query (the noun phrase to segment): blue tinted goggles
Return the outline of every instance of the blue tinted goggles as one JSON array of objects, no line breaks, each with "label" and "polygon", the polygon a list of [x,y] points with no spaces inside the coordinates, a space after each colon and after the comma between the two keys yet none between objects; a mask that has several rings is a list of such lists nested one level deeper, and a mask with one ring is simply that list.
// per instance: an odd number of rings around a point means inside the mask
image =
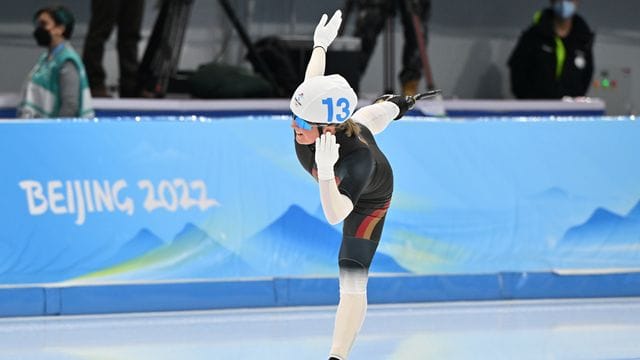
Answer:
[{"label": "blue tinted goggles", "polygon": [[297,126],[302,129],[307,130],[311,130],[313,125],[305,120],[295,115],[293,115],[293,118]]}]

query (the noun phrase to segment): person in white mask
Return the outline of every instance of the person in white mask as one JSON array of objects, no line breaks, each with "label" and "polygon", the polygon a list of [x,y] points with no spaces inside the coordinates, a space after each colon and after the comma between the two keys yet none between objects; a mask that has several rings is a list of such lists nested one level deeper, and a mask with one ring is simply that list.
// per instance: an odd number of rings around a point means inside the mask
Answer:
[{"label": "person in white mask", "polygon": [[520,37],[512,53],[508,62],[511,78],[511,88],[515,98],[526,99],[559,99],[565,97],[578,97],[585,96],[591,84],[594,69],[593,46],[595,35],[589,27],[583,17],[578,14],[578,0],[551,0],[549,7],[537,12],[534,16],[534,23],[526,29]]},{"label": "person in white mask", "polygon": [[415,103],[414,97],[397,95],[384,95],[375,103],[355,111],[358,100],[355,91],[341,75],[324,75],[326,51],[336,36],[342,20],[340,9],[328,20],[327,14],[323,15],[314,33],[314,47],[306,72],[304,81],[294,92],[290,104],[293,115],[291,126],[294,132],[296,154],[303,168],[318,181],[318,187],[322,208],[327,221],[332,224],[343,222],[343,237],[338,259],[339,271],[340,299],[337,310],[332,344],[329,356],[332,360],[346,360],[365,317],[367,306],[367,294],[368,270],[380,240],[387,211],[391,202],[393,187],[393,174],[389,162],[376,143],[374,135],[383,131],[393,120],[401,118]]}]

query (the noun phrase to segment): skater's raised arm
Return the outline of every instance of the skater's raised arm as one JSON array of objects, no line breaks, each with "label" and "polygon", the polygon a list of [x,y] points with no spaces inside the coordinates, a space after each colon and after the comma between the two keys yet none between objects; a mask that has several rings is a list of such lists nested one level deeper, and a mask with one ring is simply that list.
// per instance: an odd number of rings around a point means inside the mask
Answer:
[{"label": "skater's raised arm", "polygon": [[367,127],[374,135],[381,132],[394,120],[401,118],[408,110],[412,109],[415,104],[415,100],[412,96],[389,95],[383,95],[377,99],[374,104],[366,106],[356,111],[352,117],[353,120]]},{"label": "skater's raised arm", "polygon": [[327,23],[328,16],[324,13],[314,32],[314,46],[311,57],[307,66],[305,74],[305,81],[315,76],[324,75],[326,60],[326,51],[337,35],[342,21],[342,15],[341,10],[337,10]]}]

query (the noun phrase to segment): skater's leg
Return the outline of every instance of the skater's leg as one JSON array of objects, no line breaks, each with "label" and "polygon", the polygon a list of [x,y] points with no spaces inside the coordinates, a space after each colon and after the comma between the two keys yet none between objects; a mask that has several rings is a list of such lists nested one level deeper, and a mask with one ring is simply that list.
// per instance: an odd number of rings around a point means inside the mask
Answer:
[{"label": "skater's leg", "polygon": [[340,272],[340,299],[336,315],[333,339],[330,355],[339,359],[346,359],[359,332],[365,317],[367,306],[366,289],[368,277],[368,271],[360,265],[352,262],[341,261]]},{"label": "skater's leg", "polygon": [[367,293],[368,271],[377,248],[380,239],[389,202],[384,207],[377,209],[371,209],[363,210],[357,207],[345,220],[343,230],[343,239],[339,254],[340,282],[340,299],[337,311],[330,357],[341,360],[346,360],[356,339],[365,318],[367,307]]}]

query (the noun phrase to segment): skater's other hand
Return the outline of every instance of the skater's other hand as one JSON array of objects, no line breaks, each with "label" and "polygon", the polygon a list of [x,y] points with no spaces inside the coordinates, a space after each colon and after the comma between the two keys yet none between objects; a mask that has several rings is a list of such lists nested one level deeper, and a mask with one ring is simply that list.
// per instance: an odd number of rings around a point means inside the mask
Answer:
[{"label": "skater's other hand", "polygon": [[334,178],[334,172],[333,168],[339,157],[339,149],[340,145],[336,141],[336,137],[328,131],[316,139],[315,146],[315,158],[318,171],[318,180],[330,180]]},{"label": "skater's other hand", "polygon": [[328,22],[327,21],[328,17],[327,14],[323,14],[314,32],[314,47],[322,47],[326,52],[330,45],[336,37],[342,21],[342,14],[341,10],[336,10],[336,11]]}]

